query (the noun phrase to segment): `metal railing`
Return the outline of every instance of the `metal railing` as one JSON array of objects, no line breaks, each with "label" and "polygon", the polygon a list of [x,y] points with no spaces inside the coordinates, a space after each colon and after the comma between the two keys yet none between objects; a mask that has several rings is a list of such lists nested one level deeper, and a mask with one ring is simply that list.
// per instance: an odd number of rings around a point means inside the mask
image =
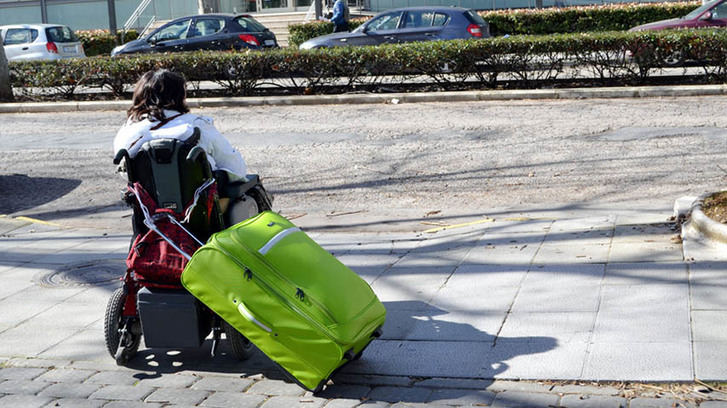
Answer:
[{"label": "metal railing", "polygon": [[[153,4],[153,0],[142,0],[140,3],[124,24],[123,29],[124,33],[130,29],[136,26],[141,15],[145,12],[149,5]],[[157,15],[154,13],[154,17]],[[151,19],[154,20],[154,18]]]}]

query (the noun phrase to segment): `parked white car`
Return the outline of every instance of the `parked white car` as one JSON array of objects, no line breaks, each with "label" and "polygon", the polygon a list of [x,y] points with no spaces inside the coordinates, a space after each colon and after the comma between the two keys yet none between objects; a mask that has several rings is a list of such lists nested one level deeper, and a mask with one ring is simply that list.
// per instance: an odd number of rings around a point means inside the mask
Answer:
[{"label": "parked white car", "polygon": [[6,56],[9,61],[34,60],[52,60],[66,58],[80,58],[85,57],[84,49],[79,39],[68,26],[54,24],[17,24],[0,26],[0,38],[2,38]]}]

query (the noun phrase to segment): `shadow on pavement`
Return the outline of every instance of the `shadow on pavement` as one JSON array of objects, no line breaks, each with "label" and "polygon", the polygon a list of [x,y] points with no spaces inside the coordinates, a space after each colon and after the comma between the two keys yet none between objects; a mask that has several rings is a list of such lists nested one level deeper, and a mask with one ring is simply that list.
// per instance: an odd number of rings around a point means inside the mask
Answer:
[{"label": "shadow on pavement", "polygon": [[0,190],[3,198],[0,202],[0,214],[8,214],[32,208],[55,200],[69,193],[81,184],[81,179],[68,179],[44,177],[30,177],[24,174],[13,174],[9,175],[0,175]]},{"label": "shadow on pavement", "polygon": [[[397,338],[388,337],[384,340],[374,340],[360,359],[345,366],[332,376],[332,383],[317,396],[323,398],[340,398],[376,401],[416,403],[423,402],[437,402],[437,395],[430,397],[427,392],[418,392],[410,386],[424,378],[451,377],[464,377],[460,373],[469,370],[477,370],[479,375],[470,374],[469,378],[478,377],[484,379],[483,388],[496,376],[508,368],[506,361],[519,355],[545,352],[557,347],[556,339],[549,337],[534,337],[500,338],[505,341],[520,342],[527,347],[511,347],[495,349],[495,336],[481,331],[469,324],[446,321],[447,311],[420,301],[385,302],[386,308],[397,312],[391,313],[387,325]],[[281,370],[259,351],[248,361],[236,361],[223,341],[215,357],[210,356],[210,341],[206,341],[200,348],[176,350],[164,349],[142,349],[126,366],[139,371],[135,376],[139,381],[139,385],[144,385],[144,381],[157,379],[167,374],[186,372],[204,372],[234,374],[244,377],[262,374],[269,379],[289,381]],[[402,384],[400,379],[395,382],[401,386],[370,392],[369,387],[389,385],[395,377],[408,377],[406,384]],[[432,338],[428,342],[406,340],[407,335],[417,332],[419,336]],[[463,342],[436,339],[455,339],[460,337],[479,340]],[[446,395],[447,399],[458,398],[456,389]],[[460,390],[464,398],[468,392]],[[457,344],[465,345],[464,349]]]}]

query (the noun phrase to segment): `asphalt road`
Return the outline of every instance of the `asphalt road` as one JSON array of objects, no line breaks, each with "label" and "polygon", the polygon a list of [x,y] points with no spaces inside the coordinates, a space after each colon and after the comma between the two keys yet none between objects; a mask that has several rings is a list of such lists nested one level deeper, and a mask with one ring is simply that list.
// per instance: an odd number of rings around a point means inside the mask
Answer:
[{"label": "asphalt road", "polygon": [[[375,215],[447,216],[453,214],[486,215],[492,208],[547,207],[600,203],[615,205],[624,201],[657,203],[667,207],[679,196],[721,189],[727,176],[727,100],[723,97],[685,97],[677,98],[607,99],[358,105],[239,107],[199,109],[195,112],[215,118],[217,126],[243,153],[250,169],[264,177],[266,187],[276,195],[275,208],[289,215],[300,213],[331,214],[358,212]],[[129,225],[120,215],[119,191],[124,184],[111,162],[111,140],[124,120],[123,111],[47,114],[0,114],[0,214],[25,215],[52,221],[70,217],[94,219],[95,223]]]}]

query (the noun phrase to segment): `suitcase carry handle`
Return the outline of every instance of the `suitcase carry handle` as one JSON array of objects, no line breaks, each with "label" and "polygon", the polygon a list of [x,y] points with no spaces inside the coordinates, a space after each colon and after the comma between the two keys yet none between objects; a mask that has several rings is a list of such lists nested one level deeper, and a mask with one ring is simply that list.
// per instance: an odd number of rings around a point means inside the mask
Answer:
[{"label": "suitcase carry handle", "polygon": [[269,333],[273,331],[271,328],[259,321],[245,305],[244,302],[240,301],[239,302],[235,299],[233,302],[238,304],[237,307],[239,313],[247,319],[265,331]]}]

